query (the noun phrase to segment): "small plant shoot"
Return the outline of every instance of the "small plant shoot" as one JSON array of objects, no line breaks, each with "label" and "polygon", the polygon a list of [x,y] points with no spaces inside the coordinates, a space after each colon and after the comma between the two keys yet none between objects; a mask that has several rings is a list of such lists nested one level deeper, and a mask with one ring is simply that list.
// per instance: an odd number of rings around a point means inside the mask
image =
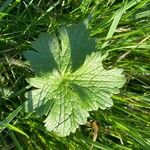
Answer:
[{"label": "small plant shoot", "polygon": [[90,111],[95,111],[99,109],[103,109],[109,108],[114,105],[111,96],[119,93],[119,89],[125,84],[126,80],[122,69],[113,68],[108,70],[103,67],[102,61],[106,58],[107,54],[102,55],[100,51],[95,51],[95,38],[90,38],[90,34],[86,23],[79,23],[72,26],[68,28],[61,28],[57,34],[49,35],[49,33],[41,33],[37,39],[32,43],[34,50],[30,51],[26,51],[24,54],[25,58],[29,61],[33,70],[36,74],[34,78],[30,78],[29,81],[30,86],[35,88],[34,89],[25,94],[28,100],[25,104],[25,110],[28,112],[35,112],[38,117],[45,116],[44,124],[48,131],[52,131],[56,133],[61,136],[68,136],[71,132],[74,133],[79,126],[86,124],[87,120]]}]

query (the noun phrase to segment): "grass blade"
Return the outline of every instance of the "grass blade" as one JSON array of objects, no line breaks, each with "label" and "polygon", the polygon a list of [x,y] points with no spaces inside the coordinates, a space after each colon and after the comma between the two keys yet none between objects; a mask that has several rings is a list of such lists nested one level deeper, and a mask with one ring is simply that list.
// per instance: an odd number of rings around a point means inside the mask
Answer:
[{"label": "grass blade", "polygon": [[[11,113],[10,113],[8,117],[5,117],[7,118],[2,121],[4,124],[11,123],[9,122],[17,116],[17,115],[22,109],[24,105],[20,105],[18,108]],[[5,126],[1,128],[0,133],[7,127]]]}]

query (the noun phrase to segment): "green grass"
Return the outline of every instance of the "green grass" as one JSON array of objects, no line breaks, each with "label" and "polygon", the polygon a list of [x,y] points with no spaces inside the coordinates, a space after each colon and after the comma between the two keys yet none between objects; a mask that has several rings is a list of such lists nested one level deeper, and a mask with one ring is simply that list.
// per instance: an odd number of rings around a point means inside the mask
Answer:
[{"label": "green grass", "polygon": [[[132,150],[137,149],[150,150],[150,73],[150,14],[150,0],[144,0],[119,1],[115,0],[66,0],[48,1],[26,0],[22,1],[16,0],[7,0],[5,2],[0,0],[0,149],[45,149],[50,149],[54,150],[61,149],[90,149],[93,144],[93,149],[102,149],[106,150],[113,149]],[[127,78],[127,82],[119,95],[113,95],[114,106],[110,109],[92,112],[89,121],[96,120],[99,124],[99,130],[96,142],[93,142],[92,132],[92,128],[85,125],[80,127],[76,133],[64,138],[59,137],[53,133],[47,131],[43,126],[42,119],[36,119],[34,115],[27,114],[20,108],[25,100],[24,93],[29,90],[26,79],[34,74],[25,62],[22,53],[26,50],[31,49],[31,41],[35,40],[41,32],[47,31],[51,33],[57,30],[60,26],[64,25],[68,26],[74,23],[90,18],[90,24],[91,36],[95,37],[97,41],[97,49],[103,52],[109,51],[109,56],[104,63],[106,68],[109,66],[123,68]]]}]

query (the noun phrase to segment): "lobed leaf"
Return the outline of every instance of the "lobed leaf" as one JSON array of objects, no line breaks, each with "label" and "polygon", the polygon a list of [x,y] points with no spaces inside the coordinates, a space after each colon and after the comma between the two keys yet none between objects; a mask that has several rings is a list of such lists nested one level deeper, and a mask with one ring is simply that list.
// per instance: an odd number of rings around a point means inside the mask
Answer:
[{"label": "lobed leaf", "polygon": [[[119,93],[119,88],[121,88],[125,82],[125,78],[123,74],[121,69],[116,69],[107,70],[103,68],[102,62],[106,55],[102,56],[100,52],[95,52],[85,51],[89,41],[94,44],[93,39],[89,39],[89,34],[86,28],[81,28],[84,29],[81,35],[83,39],[81,40],[73,38],[76,34],[69,35],[72,33],[77,33],[82,26],[84,27],[83,24],[78,24],[80,25],[74,26],[67,30],[63,28],[59,31],[59,36],[51,36],[47,33],[42,33],[37,40],[33,42],[33,46],[37,52],[31,51],[25,53],[25,57],[30,60],[32,67],[38,75],[34,78],[30,78],[30,85],[37,89],[31,91],[27,93],[28,101],[25,105],[26,111],[31,111],[36,112],[37,116],[41,116],[46,115],[47,117],[44,122],[46,127],[48,131],[53,131],[57,133],[62,136],[70,135],[70,132],[74,133],[80,124],[81,125],[86,124],[89,111],[101,109],[105,109],[112,106],[113,102],[111,96],[115,94]],[[82,61],[75,64],[75,60],[79,54]],[[75,42],[77,42],[79,46],[75,45]]]}]

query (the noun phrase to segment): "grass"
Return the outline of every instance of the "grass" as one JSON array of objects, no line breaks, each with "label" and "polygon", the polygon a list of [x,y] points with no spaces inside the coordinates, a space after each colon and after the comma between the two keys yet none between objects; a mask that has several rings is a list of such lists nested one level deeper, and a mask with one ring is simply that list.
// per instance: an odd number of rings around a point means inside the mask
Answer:
[{"label": "grass", "polygon": [[[0,88],[0,148],[3,149],[62,149],[108,149],[121,149],[126,150],[139,149],[149,150],[150,146],[150,82],[149,78],[150,74],[150,47],[150,0],[144,0],[119,1],[115,0],[86,0],[82,1],[72,0],[42,1],[32,0],[31,1],[25,0],[7,0],[5,2],[0,0]],[[33,74],[29,67],[26,65],[22,56],[23,51],[31,49],[30,43],[43,31],[53,32],[63,25],[69,25],[86,19],[87,18],[91,19],[90,24],[91,35],[97,39],[97,49],[103,52],[109,51],[109,56],[104,63],[106,68],[109,66],[123,68],[127,78],[127,82],[119,95],[113,95],[114,106],[110,109],[104,111],[100,110],[91,113],[89,121],[96,120],[99,127],[98,135],[94,143],[92,133],[94,129],[92,126],[81,126],[76,133],[64,138],[59,137],[53,133],[47,132],[43,126],[42,119],[37,119],[29,114],[27,114],[20,108],[22,103],[25,101],[24,94],[28,90],[28,84],[25,79],[29,77]]]}]

